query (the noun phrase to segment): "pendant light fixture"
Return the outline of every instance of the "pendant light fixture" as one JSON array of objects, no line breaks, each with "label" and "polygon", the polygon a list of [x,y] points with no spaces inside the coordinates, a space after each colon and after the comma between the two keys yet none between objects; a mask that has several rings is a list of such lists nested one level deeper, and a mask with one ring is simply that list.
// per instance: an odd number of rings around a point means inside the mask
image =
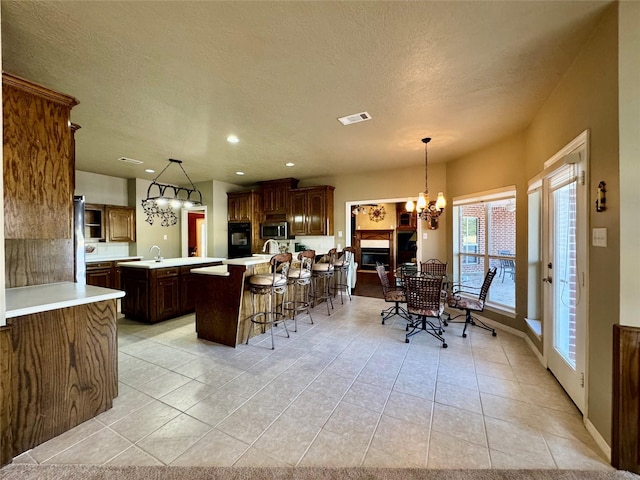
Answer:
[{"label": "pendant light fixture", "polygon": [[[142,206],[147,217],[146,221],[152,225],[154,222],[154,216],[160,218],[162,226],[168,227],[177,224],[177,216],[174,210],[183,207],[188,208],[193,206],[202,205],[202,194],[195,186],[182,166],[182,160],[169,159],[169,163],[151,183],[148,188],[146,198],[142,200]],[[192,188],[180,187],[168,184],[159,183],[158,179],[172,164],[177,164],[180,168],[189,182]]]},{"label": "pendant light fixture", "polygon": [[[437,228],[437,220],[444,210],[446,206],[446,201],[443,192],[438,192],[437,197],[435,201],[430,201],[428,189],[428,166],[427,145],[431,140],[430,136],[421,140],[425,145],[425,191],[419,193],[416,208],[418,217],[423,220],[429,222],[430,228]],[[408,199],[405,207],[408,212],[414,212],[414,202],[410,199]]]}]

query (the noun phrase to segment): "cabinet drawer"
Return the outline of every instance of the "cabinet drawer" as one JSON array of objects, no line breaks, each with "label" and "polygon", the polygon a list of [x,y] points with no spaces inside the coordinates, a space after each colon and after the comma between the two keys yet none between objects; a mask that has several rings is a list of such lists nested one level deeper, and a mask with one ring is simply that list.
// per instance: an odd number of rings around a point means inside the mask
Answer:
[{"label": "cabinet drawer", "polygon": [[106,261],[104,262],[97,262],[87,263],[86,265],[86,269],[89,270],[94,270],[108,268],[112,268],[114,264],[110,261]]},{"label": "cabinet drawer", "polygon": [[177,268],[164,268],[158,269],[156,274],[157,278],[163,278],[167,277],[178,276],[179,272],[179,267],[175,267]]}]

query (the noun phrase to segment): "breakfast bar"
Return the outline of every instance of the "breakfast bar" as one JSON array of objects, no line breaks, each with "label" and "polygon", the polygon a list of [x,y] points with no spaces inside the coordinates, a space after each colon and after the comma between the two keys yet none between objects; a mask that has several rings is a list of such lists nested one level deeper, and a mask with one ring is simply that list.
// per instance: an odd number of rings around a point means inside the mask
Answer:
[{"label": "breakfast bar", "polygon": [[223,265],[191,269],[191,273],[201,276],[201,280],[195,283],[196,291],[196,330],[199,338],[234,347],[246,340],[251,323],[245,319],[252,313],[250,296],[246,280],[252,275],[269,272],[269,261],[272,255],[256,255],[249,257],[223,260]]}]

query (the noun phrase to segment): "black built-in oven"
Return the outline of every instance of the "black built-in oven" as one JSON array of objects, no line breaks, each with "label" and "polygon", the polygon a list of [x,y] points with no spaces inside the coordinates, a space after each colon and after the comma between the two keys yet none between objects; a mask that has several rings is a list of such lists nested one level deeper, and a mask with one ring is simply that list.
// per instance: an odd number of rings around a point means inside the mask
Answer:
[{"label": "black built-in oven", "polygon": [[251,223],[247,222],[242,222],[238,223],[228,223],[228,258],[238,258],[251,256]]}]

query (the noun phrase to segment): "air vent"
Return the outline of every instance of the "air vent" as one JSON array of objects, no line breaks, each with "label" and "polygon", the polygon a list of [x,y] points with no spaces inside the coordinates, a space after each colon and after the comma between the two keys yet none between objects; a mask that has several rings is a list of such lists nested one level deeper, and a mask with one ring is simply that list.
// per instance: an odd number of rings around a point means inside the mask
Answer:
[{"label": "air vent", "polygon": [[365,121],[372,119],[371,115],[367,112],[363,112],[354,114],[343,117],[337,119],[344,125],[348,125]]},{"label": "air vent", "polygon": [[145,162],[138,160],[130,158],[125,157],[121,157],[117,160],[127,163],[136,164],[141,164]]}]

